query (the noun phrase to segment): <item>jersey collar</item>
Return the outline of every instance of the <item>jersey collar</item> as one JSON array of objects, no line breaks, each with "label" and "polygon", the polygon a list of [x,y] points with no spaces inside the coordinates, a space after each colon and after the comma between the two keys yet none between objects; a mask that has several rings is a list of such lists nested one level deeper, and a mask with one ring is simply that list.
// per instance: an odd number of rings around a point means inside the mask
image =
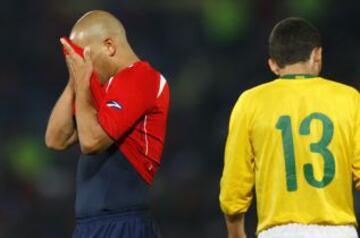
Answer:
[{"label": "jersey collar", "polygon": [[290,80],[303,79],[313,79],[319,77],[315,75],[305,74],[286,74],[288,75],[284,75],[280,76],[280,79]]}]

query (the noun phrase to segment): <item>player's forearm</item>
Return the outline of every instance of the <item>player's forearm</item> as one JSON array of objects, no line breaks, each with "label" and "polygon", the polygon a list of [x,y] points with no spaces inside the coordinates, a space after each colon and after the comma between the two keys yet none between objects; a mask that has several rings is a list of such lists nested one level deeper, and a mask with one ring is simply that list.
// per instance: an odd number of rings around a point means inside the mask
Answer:
[{"label": "player's forearm", "polygon": [[85,154],[91,154],[98,153],[102,151],[108,147],[112,143],[107,138],[107,136],[99,124],[97,117],[97,112],[92,103],[92,96],[89,88],[79,87],[76,92],[77,93],[76,102],[76,118],[78,133],[79,140],[81,151]]},{"label": "player's forearm", "polygon": [[73,113],[72,108],[74,100],[74,92],[70,84],[71,82],[69,81],[62,94],[56,103],[52,111],[49,119],[45,137],[45,142],[47,146],[52,149],[59,150],[65,149],[72,144],[76,142],[77,138],[73,117]]},{"label": "player's forearm", "polygon": [[244,238],[248,237],[246,235],[244,223],[244,215],[242,214],[238,214],[240,215],[236,215],[228,216],[230,215],[225,215],[225,217],[228,233],[228,238]]}]

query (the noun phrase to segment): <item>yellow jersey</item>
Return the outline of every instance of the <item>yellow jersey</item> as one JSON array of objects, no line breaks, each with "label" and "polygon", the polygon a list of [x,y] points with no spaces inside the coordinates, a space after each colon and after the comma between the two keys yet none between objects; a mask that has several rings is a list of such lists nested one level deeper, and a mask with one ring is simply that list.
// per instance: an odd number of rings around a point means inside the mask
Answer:
[{"label": "yellow jersey", "polygon": [[220,205],[224,214],[231,215],[245,213],[249,207],[253,196],[254,185],[257,199],[258,224],[257,232],[278,225],[291,223],[340,225],[341,224],[357,224],[354,212],[352,190],[352,180],[354,180],[356,188],[360,188],[360,99],[358,91],[348,86],[318,77],[303,75],[290,75],[261,85],[246,91],[241,95],[233,109],[230,119],[228,136],[226,144],[223,174],[220,183]]}]

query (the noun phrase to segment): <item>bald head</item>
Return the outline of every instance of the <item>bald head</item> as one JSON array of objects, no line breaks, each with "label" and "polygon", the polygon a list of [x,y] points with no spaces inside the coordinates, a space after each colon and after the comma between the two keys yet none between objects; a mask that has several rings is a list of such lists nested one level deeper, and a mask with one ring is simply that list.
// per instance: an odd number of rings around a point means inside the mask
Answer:
[{"label": "bald head", "polygon": [[91,11],[82,16],[76,23],[73,28],[70,35],[70,39],[79,45],[84,46],[89,44],[102,42],[109,38],[119,44],[123,44],[127,42],[126,37],[126,33],[124,27],[120,21],[114,16],[108,12],[104,11],[97,10]]},{"label": "bald head", "polygon": [[103,83],[104,82],[114,75],[120,70],[130,65],[139,60],[135,53],[134,53],[127,40],[125,30],[121,22],[114,16],[108,12],[96,10],[87,13],[80,18],[74,25],[70,35],[70,40],[82,48],[89,47],[91,51],[90,55],[93,62],[95,72],[97,73]]}]

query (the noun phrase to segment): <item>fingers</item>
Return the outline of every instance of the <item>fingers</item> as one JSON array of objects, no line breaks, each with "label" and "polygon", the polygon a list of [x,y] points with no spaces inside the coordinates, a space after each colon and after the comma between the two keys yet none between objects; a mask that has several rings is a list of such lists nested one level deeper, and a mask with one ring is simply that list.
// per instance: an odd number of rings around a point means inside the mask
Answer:
[{"label": "fingers", "polygon": [[91,63],[90,52],[90,47],[86,47],[84,50],[84,59],[85,63]]},{"label": "fingers", "polygon": [[73,78],[74,73],[73,70],[73,64],[70,58],[68,57],[65,58],[69,73],[71,78]]},{"label": "fingers", "polygon": [[68,56],[66,56],[65,59],[67,65],[70,70],[73,66],[74,62],[72,58]]},{"label": "fingers", "polygon": [[70,80],[71,78],[75,84],[75,85],[82,84],[87,84],[90,78],[93,71],[93,66],[90,55],[90,48],[86,47],[84,51],[84,57],[81,57],[75,50],[67,40],[61,37],[60,41],[63,46],[68,53],[65,57],[69,72],[70,76]]},{"label": "fingers", "polygon": [[70,45],[64,38],[60,38],[60,41],[63,46],[69,54],[69,55],[73,55],[75,53],[74,50]]},{"label": "fingers", "polygon": [[65,57],[66,64],[68,67],[69,69],[71,67],[71,63],[69,57]]},{"label": "fingers", "polygon": [[66,56],[67,60],[68,58],[70,63],[74,61],[77,62],[82,62],[83,60],[75,51],[74,49],[69,43],[66,39],[62,38],[60,38],[60,41],[61,43],[68,53]]},{"label": "fingers", "polygon": [[91,56],[90,47],[85,47],[84,54],[84,62],[87,67],[88,70],[92,72],[93,70],[93,64],[91,58]]}]

